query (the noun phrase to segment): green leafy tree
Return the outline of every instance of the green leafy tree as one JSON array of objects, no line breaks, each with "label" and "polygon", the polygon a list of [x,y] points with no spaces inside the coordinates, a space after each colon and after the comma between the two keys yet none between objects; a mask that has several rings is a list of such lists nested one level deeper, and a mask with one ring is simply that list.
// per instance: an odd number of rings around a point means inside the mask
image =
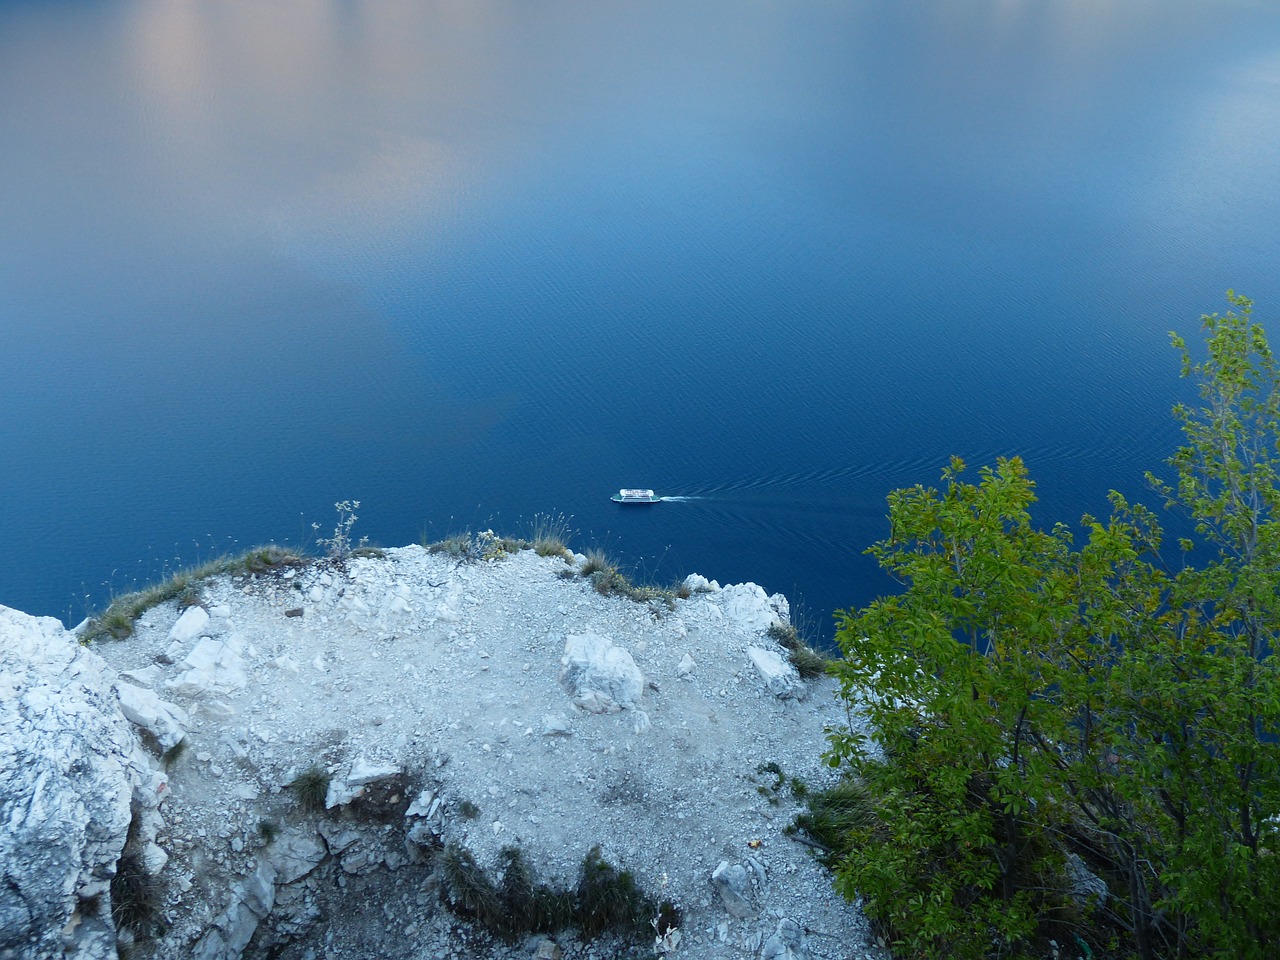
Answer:
[{"label": "green leafy tree", "polygon": [[[1035,486],[1016,457],[981,470],[977,483],[965,482],[963,462],[952,460],[940,490],[918,486],[889,495],[890,536],[869,550],[904,589],[855,613],[841,613],[837,638],[845,657],[833,667],[846,699],[866,710],[874,732],[869,740],[852,727],[832,732],[829,760],[859,779],[881,814],[854,828],[837,854],[837,884],[845,894],[864,896],[867,910],[907,957],[1032,956],[1047,937],[1105,948],[1108,935],[1139,958],[1280,956],[1280,865],[1275,850],[1280,813],[1280,690],[1274,639],[1280,627],[1280,532],[1273,514],[1280,503],[1280,381],[1262,329],[1251,321],[1249,301],[1230,295],[1237,312],[1203,318],[1209,359],[1195,364],[1180,338],[1184,375],[1200,379],[1203,406],[1174,408],[1188,441],[1172,459],[1177,482],[1159,486],[1169,505],[1190,515],[1200,543],[1178,542],[1184,557],[1206,554],[1202,564],[1171,569],[1162,558],[1162,532],[1152,512],[1113,493],[1110,520],[1084,519],[1081,546],[1068,527],[1037,530],[1030,518]],[[1090,903],[1068,882],[1067,858],[1096,871],[1109,886],[1109,896]]]}]

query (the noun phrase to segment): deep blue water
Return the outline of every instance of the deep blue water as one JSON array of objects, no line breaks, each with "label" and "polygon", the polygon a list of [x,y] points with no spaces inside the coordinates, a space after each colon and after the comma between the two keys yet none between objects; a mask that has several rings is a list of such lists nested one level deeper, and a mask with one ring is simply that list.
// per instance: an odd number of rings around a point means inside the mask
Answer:
[{"label": "deep blue water", "polygon": [[[541,513],[569,516],[579,547],[602,545],[641,576],[665,581],[692,571],[788,593],[820,632],[836,607],[860,605],[891,587],[860,551],[886,533],[884,496],[893,486],[933,481],[953,452],[977,464],[1018,452],[1039,482],[1045,521],[1104,511],[1109,487],[1140,495],[1142,471],[1159,466],[1178,440],[1168,407],[1185,392],[1165,331],[1191,332],[1230,286],[1258,300],[1258,317],[1280,328],[1280,7],[1273,2],[957,0],[549,2],[0,0],[0,603],[76,621],[110,595],[181,564],[267,540],[302,542],[343,497],[364,501],[355,532],[392,545],[490,526],[518,535]],[[638,510],[607,500],[620,485],[697,498]]]}]

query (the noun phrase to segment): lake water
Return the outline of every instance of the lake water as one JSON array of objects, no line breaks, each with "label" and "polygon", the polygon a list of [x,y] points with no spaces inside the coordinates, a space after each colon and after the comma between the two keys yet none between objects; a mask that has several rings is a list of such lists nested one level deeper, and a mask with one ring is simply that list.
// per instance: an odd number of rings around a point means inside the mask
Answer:
[{"label": "lake water", "polygon": [[[179,565],[267,540],[304,542],[314,521],[332,529],[336,499],[363,501],[355,531],[389,546],[489,527],[520,535],[539,513],[568,517],[579,549],[600,544],[639,576],[667,581],[692,571],[788,593],[816,632],[830,634],[830,613],[892,588],[860,551],[886,533],[884,495],[894,486],[934,481],[953,452],[976,464],[1021,453],[1039,482],[1045,521],[1104,511],[1109,487],[1136,493],[1178,440],[1167,409],[1185,391],[1165,331],[1193,332],[1230,286],[1257,299],[1259,319],[1280,318],[1280,7],[1275,2],[955,0],[544,2],[362,0],[0,0],[0,603],[76,621],[110,595]],[[607,498],[623,485],[691,499],[624,509]]]}]

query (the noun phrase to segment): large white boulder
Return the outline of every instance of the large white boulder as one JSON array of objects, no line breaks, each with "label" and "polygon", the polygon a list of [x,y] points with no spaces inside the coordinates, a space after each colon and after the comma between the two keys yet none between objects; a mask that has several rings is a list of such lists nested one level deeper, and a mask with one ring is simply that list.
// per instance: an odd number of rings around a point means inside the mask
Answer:
[{"label": "large white boulder", "polygon": [[181,665],[185,670],[179,676],[167,682],[166,687],[174,694],[191,698],[230,693],[240,689],[246,685],[247,679],[243,654],[247,646],[247,641],[241,634],[234,634],[225,640],[217,640],[207,637],[202,638]]},{"label": "large white boulder", "polygon": [[186,609],[178,618],[172,627],[168,635],[168,639],[171,643],[175,642],[185,644],[195,639],[204,633],[210,621],[209,613],[202,607],[198,606],[193,606]]},{"label": "large white boulder", "polygon": [[635,706],[639,702],[644,686],[644,677],[629,653],[616,645],[609,638],[592,633],[567,635],[565,647],[561,662],[560,682],[577,705],[592,713],[615,712]]},{"label": "large white boulder", "polygon": [[110,885],[131,821],[131,799],[153,808],[164,788],[146,764],[130,725],[119,709],[109,667],[52,618],[36,618],[0,605],[0,958],[107,960],[116,956],[114,927],[110,919]]},{"label": "large white boulder", "polygon": [[775,651],[752,646],[747,649],[748,655],[769,692],[782,699],[805,699],[806,688],[794,667],[788,663]]},{"label": "large white boulder", "polygon": [[780,619],[779,612],[761,586],[753,583],[727,585],[715,597],[715,601],[720,604],[727,620],[745,632],[765,631]]},{"label": "large white boulder", "polygon": [[398,764],[392,763],[371,761],[363,757],[358,757],[353,761],[346,774],[340,777],[335,776],[330,781],[326,796],[325,805],[328,810],[344,805],[365,794],[365,787],[370,784],[398,776],[402,771]]},{"label": "large white boulder", "polygon": [[120,681],[116,686],[121,711],[126,718],[152,735],[162,750],[167,751],[184,739],[189,721],[187,713],[179,707],[163,700],[151,690]]}]

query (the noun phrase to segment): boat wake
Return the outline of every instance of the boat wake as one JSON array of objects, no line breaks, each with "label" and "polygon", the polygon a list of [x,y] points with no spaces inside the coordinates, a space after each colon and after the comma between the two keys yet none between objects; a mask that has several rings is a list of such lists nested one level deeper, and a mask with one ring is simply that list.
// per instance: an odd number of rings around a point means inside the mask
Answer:
[{"label": "boat wake", "polygon": [[710,499],[706,497],[696,496],[663,496],[658,499],[664,502],[684,502]]}]

